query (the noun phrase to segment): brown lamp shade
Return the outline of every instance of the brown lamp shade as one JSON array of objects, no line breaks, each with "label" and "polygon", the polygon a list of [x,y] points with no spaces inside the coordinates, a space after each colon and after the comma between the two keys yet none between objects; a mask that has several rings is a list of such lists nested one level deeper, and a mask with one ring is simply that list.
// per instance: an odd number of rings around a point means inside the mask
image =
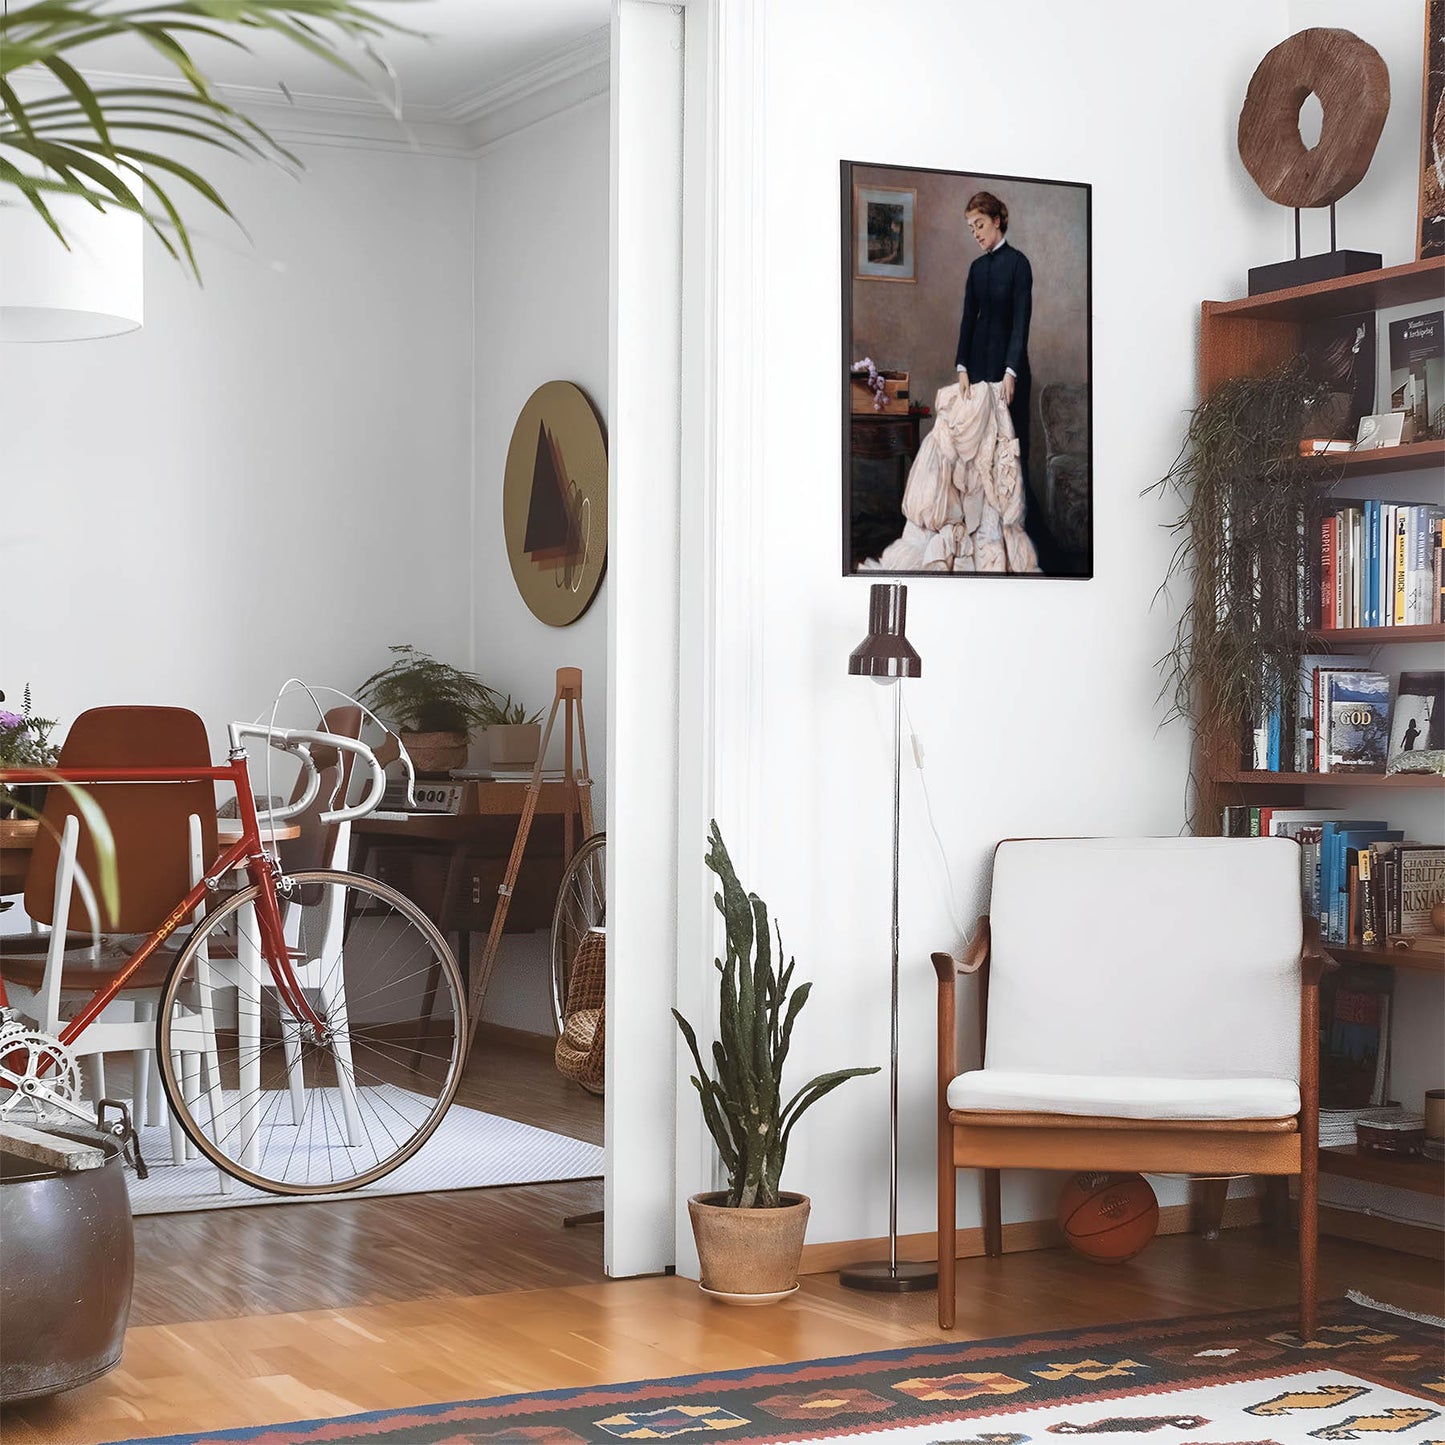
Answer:
[{"label": "brown lamp shade", "polygon": [[870,589],[869,634],[849,656],[848,669],[850,675],[866,676],[882,680],[921,677],[922,660],[905,636],[907,588],[903,583],[874,583]]}]

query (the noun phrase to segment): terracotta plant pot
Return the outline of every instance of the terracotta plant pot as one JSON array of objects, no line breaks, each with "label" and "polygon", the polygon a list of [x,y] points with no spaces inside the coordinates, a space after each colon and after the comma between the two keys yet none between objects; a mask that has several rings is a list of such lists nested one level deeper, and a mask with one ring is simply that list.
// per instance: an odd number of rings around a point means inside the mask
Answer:
[{"label": "terracotta plant pot", "polygon": [[781,1207],[748,1209],[726,1207],[724,1192],[691,1195],[688,1206],[701,1266],[702,1289],[731,1303],[766,1303],[784,1297],[795,1288],[810,1206],[807,1196],[783,1192]]},{"label": "terracotta plant pot", "polygon": [[494,768],[515,769],[534,765],[540,748],[541,738],[541,723],[490,725],[485,732],[486,746],[490,765]]},{"label": "terracotta plant pot", "polygon": [[452,769],[466,767],[468,751],[468,735],[464,732],[413,732],[403,730],[400,735],[418,775],[428,777],[446,777]]}]

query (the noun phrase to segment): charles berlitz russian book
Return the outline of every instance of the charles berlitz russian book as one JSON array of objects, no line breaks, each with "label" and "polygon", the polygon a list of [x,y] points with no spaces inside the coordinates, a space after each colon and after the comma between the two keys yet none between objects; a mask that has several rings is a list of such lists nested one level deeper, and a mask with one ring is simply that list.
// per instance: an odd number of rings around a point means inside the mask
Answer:
[{"label": "charles berlitz russian book", "polygon": [[1398,932],[1403,935],[1432,933],[1431,912],[1435,905],[1445,900],[1445,845],[1408,843],[1402,842],[1394,850],[1397,869],[1396,887],[1399,901]]}]

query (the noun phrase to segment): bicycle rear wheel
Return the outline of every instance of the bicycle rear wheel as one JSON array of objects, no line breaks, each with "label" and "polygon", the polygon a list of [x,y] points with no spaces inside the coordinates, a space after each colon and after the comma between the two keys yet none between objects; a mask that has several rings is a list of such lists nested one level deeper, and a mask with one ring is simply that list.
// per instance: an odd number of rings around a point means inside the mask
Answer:
[{"label": "bicycle rear wheel", "polygon": [[590,929],[603,927],[606,921],[606,834],[601,832],[588,837],[573,855],[562,875],[554,910],[550,942],[554,1023],[560,1037],[563,1030],[571,969],[581,942]]},{"label": "bicycle rear wheel", "polygon": [[352,1189],[379,1179],[411,1157],[434,1131],[455,1095],[465,1058],[466,1002],[461,974],[441,934],[414,904],[385,884],[348,872],[307,869],[277,882],[291,965],[308,1003],[325,1024],[321,1032],[292,1016],[265,965],[253,904],[259,890],[253,885],[230,897],[199,923],[171,969],[158,1010],[158,1053],[161,1077],[171,1107],[201,1151],[229,1175],[268,1192],[303,1196]]}]

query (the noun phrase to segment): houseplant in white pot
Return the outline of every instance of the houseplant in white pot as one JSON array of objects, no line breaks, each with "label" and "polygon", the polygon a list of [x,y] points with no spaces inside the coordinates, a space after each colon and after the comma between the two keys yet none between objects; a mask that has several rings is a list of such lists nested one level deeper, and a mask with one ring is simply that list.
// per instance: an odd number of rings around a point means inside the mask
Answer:
[{"label": "houseplant in white pot", "polygon": [[714,820],[705,861],[722,885],[714,900],[726,927],[726,960],[714,959],[720,978],[719,1039],[712,1045],[714,1075],[705,1067],[694,1030],[676,1009],[672,1010],[698,1068],[691,1081],[699,1093],[704,1118],[729,1177],[726,1191],[694,1195],[688,1201],[705,1291],[734,1303],[761,1303],[780,1298],[794,1290],[810,1204],[806,1196],[781,1192],[780,1181],[791,1131],[804,1111],[849,1078],[879,1072],[876,1067],[846,1069],[818,1075],[783,1102],[782,1077],[795,1022],[813,986],[807,981],[789,993],[796,960],[781,968],[781,935],[770,936],[767,905],[743,889]]},{"label": "houseplant in white pot", "polygon": [[470,728],[487,723],[496,703],[491,689],[473,674],[440,661],[410,645],[391,645],[392,662],[363,681],[357,695],[385,720],[397,726],[419,775],[446,775],[450,769],[466,766]]}]

